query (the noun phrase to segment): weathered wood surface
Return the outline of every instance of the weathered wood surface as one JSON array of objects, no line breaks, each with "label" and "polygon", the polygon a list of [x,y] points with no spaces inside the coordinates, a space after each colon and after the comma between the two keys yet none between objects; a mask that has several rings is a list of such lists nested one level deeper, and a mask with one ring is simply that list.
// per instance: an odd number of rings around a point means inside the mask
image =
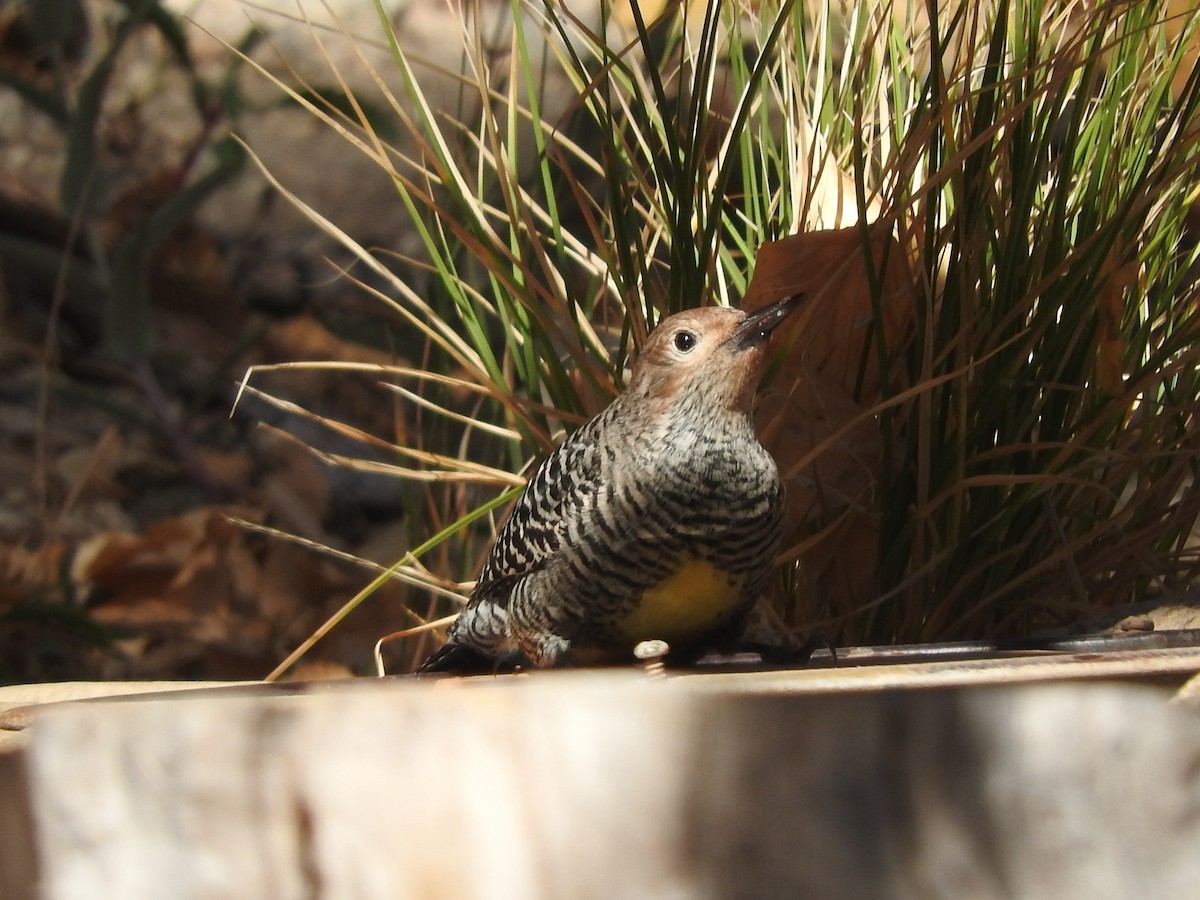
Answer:
[{"label": "weathered wood surface", "polygon": [[138,694],[157,694],[218,688],[225,689],[235,686],[254,684],[253,682],[193,682],[144,681],[138,682],[53,682],[0,687],[0,753],[23,746],[24,742],[23,730],[37,713],[51,705],[83,700],[117,697],[127,698]]},{"label": "weathered wood surface", "polygon": [[[345,898],[1102,897],[1194,896],[1200,877],[1200,716],[1161,688],[1113,684],[1057,684],[814,695],[757,692],[751,675],[650,680],[636,673],[608,672],[418,684],[403,680],[328,687],[308,695],[199,694],[170,700],[77,703],[38,715],[25,748],[0,774],[28,786],[42,898]],[[11,805],[0,819],[0,875],[17,887]]]}]

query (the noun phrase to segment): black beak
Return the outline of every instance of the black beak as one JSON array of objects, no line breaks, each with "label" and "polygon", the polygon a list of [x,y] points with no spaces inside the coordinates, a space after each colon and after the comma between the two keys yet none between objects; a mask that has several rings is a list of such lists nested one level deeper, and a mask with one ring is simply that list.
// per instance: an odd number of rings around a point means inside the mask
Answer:
[{"label": "black beak", "polygon": [[805,294],[796,294],[759,309],[749,314],[736,328],[733,336],[739,346],[748,347],[765,341],[777,326],[783,322],[788,316],[800,306],[805,298]]}]

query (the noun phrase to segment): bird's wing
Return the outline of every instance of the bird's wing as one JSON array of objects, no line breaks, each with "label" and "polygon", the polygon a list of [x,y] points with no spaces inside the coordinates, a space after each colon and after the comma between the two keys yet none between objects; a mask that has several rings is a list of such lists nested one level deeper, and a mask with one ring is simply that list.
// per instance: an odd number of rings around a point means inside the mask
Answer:
[{"label": "bird's wing", "polygon": [[600,461],[602,452],[598,439],[603,431],[595,418],[571,434],[537,467],[499,532],[479,577],[471,600],[487,598],[494,602],[506,597],[514,582],[543,566],[558,549],[569,525],[588,515],[600,480]]},{"label": "bird's wing", "polygon": [[420,672],[451,672],[494,671],[524,662],[508,626],[509,605],[516,586],[531,575],[551,563],[570,525],[589,515],[592,500],[601,482],[600,461],[604,451],[597,445],[604,432],[596,418],[572,434],[537,467],[498,534],[466,606],[449,629],[447,643],[419,667]]}]

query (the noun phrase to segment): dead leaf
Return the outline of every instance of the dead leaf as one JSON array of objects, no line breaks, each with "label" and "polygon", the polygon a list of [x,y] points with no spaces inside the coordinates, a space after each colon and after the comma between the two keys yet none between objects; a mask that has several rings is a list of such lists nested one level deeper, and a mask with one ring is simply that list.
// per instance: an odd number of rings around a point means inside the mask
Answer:
[{"label": "dead leaf", "polygon": [[244,494],[251,483],[255,470],[255,460],[243,449],[232,451],[221,451],[205,447],[198,447],[197,453],[206,471],[218,484]]},{"label": "dead leaf", "polygon": [[31,548],[0,545],[0,610],[28,601],[57,589],[60,582],[63,562],[66,552],[66,545],[59,540]]},{"label": "dead leaf", "polygon": [[303,662],[279,680],[283,682],[303,682],[337,680],[355,677],[354,673],[344,665],[328,661],[317,660],[310,662]]},{"label": "dead leaf", "polygon": [[1124,366],[1125,340],[1123,332],[1126,293],[1137,277],[1137,264],[1132,262],[1123,265],[1118,263],[1118,250],[1115,246],[1106,257],[1101,267],[1099,282],[1101,286],[1095,298],[1097,321],[1097,380],[1102,389],[1112,395],[1119,395],[1124,389]]},{"label": "dead leaf", "polygon": [[263,478],[262,491],[268,499],[273,516],[285,530],[307,538],[328,543],[334,539],[325,532],[322,523],[328,518],[333,500],[329,481],[322,472],[320,463],[308,448],[296,442],[275,434],[264,434],[262,446],[262,457],[266,472]]},{"label": "dead leaf", "polygon": [[304,314],[280,322],[264,336],[263,349],[267,358],[282,361],[298,361],[321,360],[391,365],[396,363],[396,357],[337,337],[312,315]]},{"label": "dead leaf", "polygon": [[127,445],[116,426],[107,428],[96,443],[76,446],[65,451],[57,458],[56,471],[67,487],[69,499],[63,506],[70,508],[79,502],[100,499],[122,499],[126,492],[118,477],[121,468],[126,462]]},{"label": "dead leaf", "polygon": [[[877,400],[880,382],[879,355],[871,341],[875,311],[861,228],[805,232],[760,246],[753,278],[741,305],[752,310],[801,292],[807,296],[804,308],[781,328],[780,342],[792,346],[780,376],[785,382],[800,377],[818,377],[838,383],[863,403]],[[908,338],[916,309],[913,277],[904,248],[889,231],[879,226],[869,227],[870,265],[881,285],[878,306],[883,317],[889,355],[894,358]]]},{"label": "dead leaf", "polygon": [[803,233],[762,246],[743,305],[751,310],[800,292],[807,296],[805,307],[781,328],[780,342],[790,349],[760,405],[756,420],[765,445],[773,452],[786,483],[788,502],[785,524],[785,556],[801,560],[795,618],[800,625],[810,622],[816,607],[850,610],[874,598],[878,541],[878,492],[884,456],[883,438],[870,409],[879,401],[884,376],[893,381],[901,375],[901,353],[910,335],[916,308],[914,283],[903,247],[887,230],[873,225],[869,233],[872,265],[879,285],[878,315],[882,316],[888,370],[884,373],[875,339],[875,307],[860,228]]}]

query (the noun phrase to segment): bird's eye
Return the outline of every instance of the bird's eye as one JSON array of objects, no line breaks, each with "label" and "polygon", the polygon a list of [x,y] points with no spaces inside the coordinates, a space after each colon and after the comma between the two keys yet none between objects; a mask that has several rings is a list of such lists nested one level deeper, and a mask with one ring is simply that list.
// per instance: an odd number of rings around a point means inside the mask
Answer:
[{"label": "bird's eye", "polygon": [[674,345],[677,350],[684,353],[688,352],[694,348],[697,342],[696,336],[691,331],[681,330],[674,335]]}]

